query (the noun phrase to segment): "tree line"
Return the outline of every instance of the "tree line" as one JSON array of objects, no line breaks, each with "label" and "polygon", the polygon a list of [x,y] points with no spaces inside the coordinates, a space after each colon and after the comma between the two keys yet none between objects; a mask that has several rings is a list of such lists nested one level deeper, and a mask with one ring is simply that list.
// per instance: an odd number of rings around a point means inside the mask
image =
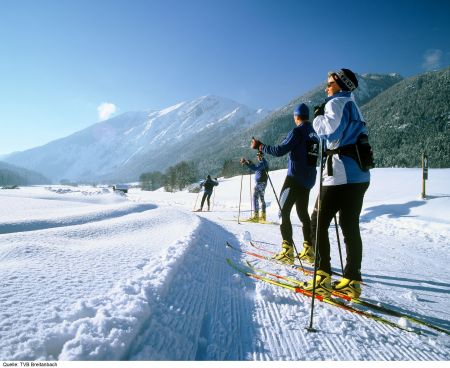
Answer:
[{"label": "tree line", "polygon": [[148,172],[140,175],[140,183],[142,190],[148,190],[152,191],[164,187],[166,191],[171,192],[178,190],[182,190],[197,180],[198,174],[195,166],[192,162],[182,161],[177,164],[166,169],[164,173],[157,171]]},{"label": "tree line", "polygon": [[0,169],[0,186],[22,185],[26,185],[28,184],[28,180],[20,175],[10,170],[4,169]]},{"label": "tree line", "polygon": [[190,161],[182,161],[175,165],[167,168],[165,172],[155,171],[142,173],[139,179],[142,190],[153,191],[158,189],[164,187],[165,191],[171,192],[184,189],[193,184],[198,182],[209,174],[214,177],[218,176],[227,178],[243,174],[248,174],[250,171],[244,167],[239,163],[239,159],[225,159],[221,169],[203,173],[204,170],[200,170],[197,163]]}]

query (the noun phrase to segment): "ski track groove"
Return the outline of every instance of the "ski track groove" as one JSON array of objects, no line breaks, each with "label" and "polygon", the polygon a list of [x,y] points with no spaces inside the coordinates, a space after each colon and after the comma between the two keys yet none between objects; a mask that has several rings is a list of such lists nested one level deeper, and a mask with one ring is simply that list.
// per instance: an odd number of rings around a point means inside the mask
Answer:
[{"label": "ski track groove", "polygon": [[[247,331],[249,323],[242,325],[241,318],[251,318],[252,312],[248,309],[247,294],[235,286],[238,281],[233,279],[233,271],[225,262],[226,254],[223,238],[233,236],[228,233],[224,234],[225,230],[206,220],[202,220],[178,266],[173,269],[174,276],[164,287],[165,292],[160,292],[161,305],[165,305],[169,311],[182,311],[184,322],[180,324],[179,317],[173,318],[169,315],[166,320],[157,318],[159,313],[148,321],[136,340],[137,348],[129,354],[132,359],[173,360],[243,360],[249,358],[248,353],[252,351],[252,332]],[[188,346],[184,351],[169,352],[167,346]],[[155,336],[152,330],[167,332],[162,336]],[[159,340],[160,344],[154,344]],[[230,325],[233,330],[229,331]]]},{"label": "ski track groove", "polygon": [[277,324],[272,315],[269,308],[268,309],[268,304],[263,301],[258,300],[257,319],[261,321],[260,325],[262,325],[265,327],[269,325],[264,343],[268,344],[270,351],[274,351],[277,357],[282,357],[282,354],[280,350],[282,345],[279,342],[278,337],[275,332],[274,329]]},{"label": "ski track groove", "polygon": [[270,326],[274,326],[272,331],[273,333],[272,335],[273,339],[269,342],[271,346],[280,346],[281,351],[278,351],[278,355],[281,359],[282,358],[286,355],[285,351],[285,346],[280,339],[278,331],[278,325],[277,321],[281,320],[281,316],[277,308],[276,310],[273,304],[274,303],[270,303],[264,307],[265,311],[267,312],[267,316],[270,322]]}]

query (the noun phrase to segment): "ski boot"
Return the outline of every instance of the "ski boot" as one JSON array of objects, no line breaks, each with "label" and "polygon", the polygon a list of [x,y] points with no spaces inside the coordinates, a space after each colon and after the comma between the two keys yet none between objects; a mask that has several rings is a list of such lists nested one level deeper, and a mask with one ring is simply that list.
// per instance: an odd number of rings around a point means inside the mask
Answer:
[{"label": "ski boot", "polygon": [[283,240],[282,247],[282,249],[280,253],[275,255],[274,259],[280,262],[291,265],[294,264],[294,250],[293,245],[289,242],[285,240]]},{"label": "ski boot", "polygon": [[208,206],[207,209],[208,213],[210,210],[210,206]]},{"label": "ski boot", "polygon": [[261,215],[259,219],[260,222],[266,222],[266,213],[267,212],[263,211],[262,210]]},{"label": "ski boot", "polygon": [[298,257],[300,261],[304,261],[311,264],[314,264],[315,258],[314,248],[313,247],[310,242],[306,241],[303,242],[303,247],[304,247],[302,251],[298,256]]},{"label": "ski boot", "polygon": [[249,218],[247,221],[255,222],[259,222],[259,213],[260,212],[256,211],[254,212],[254,216]]},{"label": "ski boot", "polygon": [[358,299],[361,293],[361,281],[351,280],[347,278],[342,278],[341,280],[333,282],[332,289],[333,287],[333,291],[337,291],[335,292],[346,295],[352,298],[353,299]]},{"label": "ski boot", "polygon": [[[315,293],[324,297],[324,298],[328,298],[331,294],[333,290],[331,283],[331,275],[326,272],[322,270],[318,270],[316,274],[315,283]],[[302,289],[309,292],[313,292],[313,285],[314,287],[313,279],[303,283]]]}]

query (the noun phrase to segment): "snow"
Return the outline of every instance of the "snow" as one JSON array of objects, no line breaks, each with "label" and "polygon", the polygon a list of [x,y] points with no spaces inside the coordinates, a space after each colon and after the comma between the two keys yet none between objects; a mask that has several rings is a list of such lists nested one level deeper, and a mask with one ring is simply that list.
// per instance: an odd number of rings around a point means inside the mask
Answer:
[{"label": "snow", "polygon": [[162,116],[167,114],[178,109],[186,103],[187,102],[181,102],[179,103],[174,105],[167,108],[163,109],[158,112],[158,116]]},{"label": "snow", "polygon": [[[229,267],[225,261],[227,257],[242,266],[253,258],[225,247],[226,240],[242,250],[257,251],[248,245],[249,240],[255,241],[267,251],[279,251],[281,241],[278,226],[237,222],[241,177],[220,180],[220,184],[215,190],[213,212],[191,212],[200,199],[195,193],[146,192],[131,188],[127,195],[119,195],[106,188],[54,186],[21,187],[15,190],[0,190],[0,277],[2,288],[0,296],[0,360],[183,360],[294,361],[300,360],[369,361],[449,361],[450,336],[401,318],[384,316],[406,328],[419,328],[421,335],[393,328],[320,302],[315,303],[314,323],[317,333],[306,332],[310,319],[310,299],[283,289],[251,279]],[[372,183],[367,193],[361,218],[361,231],[364,245],[363,272],[363,297],[371,302],[403,311],[450,330],[450,278],[448,274],[450,227],[450,169],[430,169],[427,185],[428,200],[421,199],[421,169],[374,169],[372,173]],[[240,218],[250,217],[249,175],[244,178]],[[277,221],[278,208],[270,185],[266,191],[268,221]],[[304,279],[299,272],[261,261],[255,265],[273,272]],[[334,228],[330,230],[333,266],[338,271],[340,266]],[[287,170],[270,172],[276,192],[280,190]],[[293,210],[294,236],[297,246],[301,246],[299,223]],[[310,212],[317,192],[317,185],[310,195]]]}]

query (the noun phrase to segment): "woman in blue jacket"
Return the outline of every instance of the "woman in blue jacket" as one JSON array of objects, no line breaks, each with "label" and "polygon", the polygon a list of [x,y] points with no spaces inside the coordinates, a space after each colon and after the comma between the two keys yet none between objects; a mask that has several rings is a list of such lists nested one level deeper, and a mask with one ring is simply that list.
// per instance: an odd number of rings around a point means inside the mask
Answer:
[{"label": "woman in blue jacket", "polygon": [[[324,104],[315,108],[314,128],[320,138],[324,140],[326,147],[326,156],[323,175],[322,190],[320,194],[320,210],[317,212],[317,204],[312,216],[312,230],[315,234],[318,219],[319,226],[318,231],[317,257],[318,261],[316,281],[316,292],[325,296],[329,296],[333,289],[355,298],[359,297],[361,290],[361,277],[362,243],[359,226],[359,218],[362,207],[364,195],[369,186],[370,178],[369,170],[362,164],[356,143],[363,137],[367,138],[367,131],[364,120],[351,92],[358,87],[358,82],[354,73],[348,69],[342,69],[338,71],[329,73],[326,91],[328,96]],[[332,286],[331,281],[331,270],[330,245],[328,235],[328,228],[333,218],[339,211],[340,223],[344,237],[347,257],[343,278]],[[303,285],[306,290],[313,290],[313,279]]]}]

